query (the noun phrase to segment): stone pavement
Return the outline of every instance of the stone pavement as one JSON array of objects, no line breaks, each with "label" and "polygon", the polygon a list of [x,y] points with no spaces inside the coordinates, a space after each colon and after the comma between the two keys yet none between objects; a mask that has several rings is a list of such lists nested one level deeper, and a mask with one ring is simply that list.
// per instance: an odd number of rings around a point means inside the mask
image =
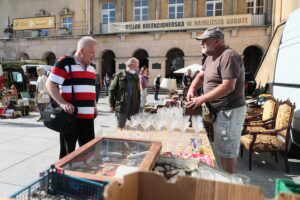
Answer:
[{"label": "stone pavement", "polygon": [[[55,163],[58,159],[59,149],[59,138],[57,133],[44,127],[42,123],[35,120],[38,118],[38,113],[32,111],[29,116],[15,119],[0,119],[0,197],[8,197],[13,193],[23,188],[35,180],[39,177],[39,173],[49,168],[51,164]],[[300,181],[300,161],[291,159],[290,164],[291,173],[286,175],[283,157],[280,155],[278,156],[279,160],[277,164],[272,156],[268,153],[253,156],[253,167],[252,171],[248,171],[248,155],[245,151],[243,159],[238,159],[238,172],[250,176],[250,184],[261,186],[265,195],[269,198],[274,197],[275,178],[286,178]],[[98,104],[98,110],[99,114],[95,121],[95,130],[96,134],[112,134],[116,132],[116,123],[114,115],[108,112],[108,101],[106,97],[100,97]],[[149,95],[148,100],[153,102],[153,95]],[[220,162],[217,166],[221,167]]]}]

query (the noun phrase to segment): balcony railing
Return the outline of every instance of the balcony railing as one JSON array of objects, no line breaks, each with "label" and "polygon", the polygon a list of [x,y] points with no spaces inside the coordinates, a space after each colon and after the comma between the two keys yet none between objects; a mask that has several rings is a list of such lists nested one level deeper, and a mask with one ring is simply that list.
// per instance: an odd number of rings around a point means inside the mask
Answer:
[{"label": "balcony railing", "polygon": [[105,34],[108,33],[108,24],[106,24],[100,23],[100,32],[101,34]]},{"label": "balcony railing", "polygon": [[265,14],[262,14],[258,15],[252,15],[252,25],[255,26],[261,26],[266,25],[265,20]]},{"label": "balcony railing", "polygon": [[44,29],[45,31],[41,30],[43,29],[37,30],[32,30],[16,31],[15,33],[15,37],[18,38],[27,38],[46,37],[56,37],[69,36],[84,35],[88,34],[87,27],[87,22],[85,21],[81,21],[83,22],[73,22],[72,26],[72,30],[68,30],[67,28],[63,28],[62,23],[57,23],[55,29]]},{"label": "balcony railing", "polygon": [[[73,22],[72,26],[72,30],[67,30],[69,29],[62,28],[62,23],[57,23],[55,29],[48,29],[48,31],[36,30],[32,30],[16,31],[14,35],[15,38],[26,38],[47,37],[56,37],[71,36],[84,35],[88,34],[88,30],[87,23],[86,21],[81,21],[77,22]],[[266,24],[265,19],[265,14],[261,14],[259,15],[252,15],[252,26],[262,26]],[[108,33],[108,24],[106,24],[100,23],[100,34],[104,34]]]}]

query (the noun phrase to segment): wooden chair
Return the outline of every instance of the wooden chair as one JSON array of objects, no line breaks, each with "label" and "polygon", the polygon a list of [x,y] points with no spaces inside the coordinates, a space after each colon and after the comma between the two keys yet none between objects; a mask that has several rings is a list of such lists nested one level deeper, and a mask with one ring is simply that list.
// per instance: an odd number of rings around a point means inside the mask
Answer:
[{"label": "wooden chair", "polygon": [[247,127],[245,135],[241,136],[241,157],[243,157],[243,149],[249,150],[249,170],[251,170],[252,155],[254,151],[259,152],[273,152],[275,155],[275,160],[277,163],[277,156],[276,152],[282,152],[284,155],[286,170],[289,173],[288,159],[287,157],[288,153],[288,145],[290,138],[290,131],[292,119],[295,107],[295,104],[293,104],[288,100],[283,102],[279,102],[278,110],[276,116],[275,124],[275,128],[267,128],[264,126],[251,126]]},{"label": "wooden chair", "polygon": [[271,96],[272,97],[268,97],[263,107],[263,109],[259,109],[259,111],[251,109],[250,111],[247,111],[247,114],[245,119],[244,126],[242,131],[242,135],[244,135],[246,132],[247,127],[252,126],[262,126],[266,128],[274,128],[275,124],[275,119],[278,107],[278,102],[275,98]]},{"label": "wooden chair", "polygon": [[245,120],[246,124],[247,124],[265,123],[271,120],[274,120],[275,118],[278,106],[278,102],[274,97],[270,96],[271,97],[267,97],[267,99],[264,104],[262,111],[260,108],[257,112],[257,109],[252,109],[252,110],[247,112],[246,118]]}]

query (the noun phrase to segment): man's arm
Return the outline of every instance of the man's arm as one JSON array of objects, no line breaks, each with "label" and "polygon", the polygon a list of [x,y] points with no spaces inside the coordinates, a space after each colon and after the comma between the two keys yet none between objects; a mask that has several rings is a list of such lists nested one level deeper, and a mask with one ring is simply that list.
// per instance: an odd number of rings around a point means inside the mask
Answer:
[{"label": "man's arm", "polygon": [[186,87],[185,82],[186,81],[185,78],[186,80],[186,75],[184,75],[182,79],[182,86],[185,88]]},{"label": "man's arm", "polygon": [[118,81],[118,76],[116,75],[115,74],[112,78],[112,79],[109,90],[109,102],[110,112],[114,112],[115,108],[115,96],[117,91]]},{"label": "man's arm", "polygon": [[46,85],[46,87],[49,92],[51,96],[58,104],[61,108],[63,108],[66,113],[71,114],[74,112],[74,106],[70,103],[64,100],[62,96],[61,96],[58,88],[56,84],[53,82],[49,80],[47,80]]},{"label": "man's arm", "polygon": [[225,96],[231,92],[235,89],[236,81],[238,79],[231,79],[229,80],[222,80],[222,83],[211,91],[201,96],[193,98],[192,99],[187,105],[188,107],[192,107],[195,108],[201,106],[203,103],[208,102],[213,100],[218,99]]}]

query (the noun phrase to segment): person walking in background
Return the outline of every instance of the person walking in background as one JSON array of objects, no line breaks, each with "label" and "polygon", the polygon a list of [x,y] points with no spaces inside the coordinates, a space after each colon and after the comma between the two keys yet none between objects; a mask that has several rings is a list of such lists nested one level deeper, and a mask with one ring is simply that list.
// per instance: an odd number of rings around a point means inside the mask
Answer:
[{"label": "person walking in background", "polygon": [[[208,28],[202,35],[196,38],[201,43],[202,53],[208,56],[203,66],[203,71],[200,71],[193,81],[189,89],[187,96],[188,101],[187,106],[193,108],[200,107],[204,102],[214,117],[213,127],[215,136],[215,143],[217,154],[220,156],[223,168],[226,172],[235,173],[237,165],[237,157],[239,153],[240,143],[240,138],[246,112],[246,106],[244,91],[244,78],[245,80],[243,61],[240,56],[236,52],[225,45],[223,32],[218,28]],[[196,97],[197,89],[203,85],[204,93],[202,96]]]},{"label": "person walking in background", "polygon": [[96,77],[95,83],[96,95],[96,103],[97,103],[99,98],[101,87],[101,78],[99,74],[97,72]]},{"label": "person walking in background", "polygon": [[139,112],[140,98],[140,87],[139,78],[137,74],[139,63],[139,61],[134,57],[127,60],[126,65],[126,69],[121,71],[118,73],[113,75],[109,91],[109,102],[110,112],[114,112],[117,120],[117,127],[121,130],[125,126],[127,118],[128,120],[131,116]]},{"label": "person walking in background", "polygon": [[144,107],[147,101],[148,89],[147,90],[148,85],[149,77],[150,79],[149,73],[149,69],[147,67],[143,66],[140,71],[139,79],[140,81],[141,100],[140,103],[140,112],[143,112]]},{"label": "person walking in background", "polygon": [[26,84],[26,92],[28,92],[29,94],[30,90],[30,79],[29,74],[27,70],[24,70],[25,80],[24,80]]},{"label": "person walking in background", "polygon": [[[196,93],[197,93],[197,96],[200,96],[203,92],[202,86],[200,87],[199,88]],[[194,77],[193,75],[193,81],[195,78],[200,72],[198,69],[195,73]]]},{"label": "person walking in background", "polygon": [[38,75],[38,78],[36,84],[35,101],[37,105],[40,115],[40,116],[37,121],[41,121],[42,119],[42,113],[50,101],[50,97],[46,87],[47,78],[45,74],[45,70],[43,66],[38,66],[40,67],[37,67],[36,71]]},{"label": "person walking in background", "polygon": [[105,95],[108,96],[109,92],[109,88],[110,86],[111,80],[108,74],[109,73],[106,73],[104,79],[103,78],[103,83],[105,87]]},{"label": "person walking in background", "polygon": [[[60,153],[59,157],[61,158],[75,150],[77,141],[78,141],[80,147],[96,137],[95,136],[94,129],[94,119],[97,115],[97,110],[95,101],[96,97],[95,83],[96,75],[96,70],[91,64],[96,52],[97,42],[95,39],[89,36],[81,37],[77,44],[77,49],[73,57],[61,57],[54,65],[51,70],[46,86],[51,96],[66,113],[71,114],[77,109],[77,118],[74,132],[70,133],[60,133]],[[76,105],[72,105],[72,84],[76,98]],[[70,74],[69,65],[72,69]],[[71,72],[73,79],[72,81],[71,78]]]},{"label": "person walking in background", "polygon": [[186,74],[183,76],[182,81],[183,90],[183,94],[185,97],[187,93],[191,83],[192,83],[192,79],[193,79],[191,75],[191,69],[188,69]]},{"label": "person walking in background", "polygon": [[158,95],[160,87],[160,81],[161,75],[158,75],[154,80],[154,84],[153,82],[154,88],[154,93],[155,91],[154,98],[155,100],[159,100]]}]

